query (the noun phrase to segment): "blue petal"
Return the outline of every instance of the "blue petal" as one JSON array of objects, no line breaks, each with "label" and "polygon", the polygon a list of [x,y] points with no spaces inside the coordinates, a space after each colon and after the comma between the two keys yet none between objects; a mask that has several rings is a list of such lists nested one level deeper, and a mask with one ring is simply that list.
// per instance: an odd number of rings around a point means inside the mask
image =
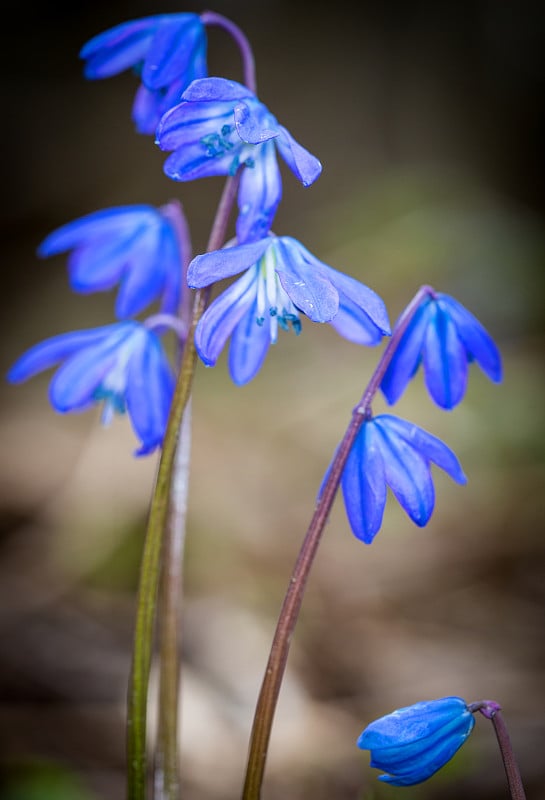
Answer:
[{"label": "blue petal", "polygon": [[393,712],[370,723],[360,736],[358,742],[358,747],[375,751],[411,743],[419,740],[422,736],[426,737],[438,731],[453,718],[464,717],[467,713],[473,718],[472,714],[468,710],[466,702],[461,697],[450,696],[436,700],[419,702],[409,706],[397,709]]},{"label": "blue petal", "polygon": [[120,348],[137,329],[137,323],[123,323],[116,326],[116,330],[96,344],[86,347],[78,353],[71,356],[58,370],[51,381],[49,394],[51,403],[56,410],[62,413],[85,408],[94,401],[93,393],[97,390],[107,374],[117,362]]},{"label": "blue petal", "polygon": [[368,317],[382,335],[389,335],[391,331],[386,307],[384,302],[377,293],[359,281],[321,262],[306,250],[308,260],[318,266],[331,281],[336,288],[351,302],[358,306]]},{"label": "blue petal", "polygon": [[400,437],[404,439],[414,448],[419,451],[426,460],[433,462],[442,469],[456,482],[460,484],[465,484],[467,479],[455,454],[450,448],[439,439],[416,425],[407,421],[391,415],[381,415],[380,419],[393,431]]},{"label": "blue petal", "polygon": [[174,377],[158,337],[152,332],[146,331],[146,336],[141,345],[134,350],[129,361],[126,393],[127,409],[136,434],[140,438],[142,445],[135,455],[146,455],[162,444],[174,389]]},{"label": "blue petal", "polygon": [[93,345],[99,342],[117,328],[117,324],[84,331],[68,332],[48,339],[31,348],[18,359],[8,372],[7,378],[10,382],[16,383],[24,381],[36,374],[51,367],[85,347]]},{"label": "blue petal", "polygon": [[243,385],[253,379],[262,366],[270,345],[270,320],[268,316],[262,325],[257,324],[258,313],[256,300],[234,328],[229,350],[229,372],[235,384]]},{"label": "blue petal", "polygon": [[161,236],[161,228],[154,231],[150,230],[145,236],[138,237],[138,261],[125,270],[116,301],[115,309],[117,318],[124,318],[134,316],[139,313],[157,297],[160,293],[165,281],[165,265],[161,260],[160,246]]},{"label": "blue petal", "polygon": [[227,101],[232,102],[247,98],[255,98],[251,91],[245,86],[237,82],[222,78],[214,77],[210,77],[193,81],[185,91],[183,95],[183,100],[191,102],[206,102]]},{"label": "blue petal", "polygon": [[237,167],[238,161],[237,155],[232,151],[227,151],[223,155],[211,157],[200,141],[193,144],[182,145],[166,159],[163,169],[168,178],[178,181],[189,181],[201,178],[233,174],[233,166]]},{"label": "blue petal", "polygon": [[239,102],[234,109],[234,119],[237,132],[240,137],[244,142],[255,145],[259,145],[276,137],[279,135],[279,130],[265,126],[269,126],[273,121],[272,115],[268,113],[264,106],[260,103]]},{"label": "blue petal", "polygon": [[423,363],[426,386],[433,400],[443,409],[452,409],[461,401],[466,391],[468,372],[467,361],[465,349],[457,334],[456,326],[448,314],[444,311],[434,302],[430,307],[429,323],[426,332],[423,349]]},{"label": "blue petal", "polygon": [[394,428],[388,425],[388,417],[384,415],[375,418],[370,424],[375,425],[382,438],[380,446],[384,462],[384,469],[386,481],[392,490],[398,501],[413,521],[420,526],[424,526],[428,521],[433,510],[435,497],[433,484],[428,463],[420,453],[408,444],[406,440],[398,436]]},{"label": "blue petal", "polygon": [[157,214],[156,210],[150,205],[133,205],[108,208],[93,212],[70,222],[56,229],[43,240],[38,249],[38,255],[42,257],[48,257],[80,246],[88,242],[92,242],[113,236],[122,238],[129,236]]},{"label": "blue petal", "polygon": [[392,405],[401,397],[407,385],[418,369],[421,359],[422,349],[431,310],[431,302],[427,299],[419,306],[404,333],[399,343],[382,380],[380,387],[388,403]]},{"label": "blue petal", "polygon": [[360,345],[376,345],[382,341],[382,334],[379,328],[374,324],[366,313],[361,310],[361,308],[340,292],[339,297],[339,311],[329,323],[339,334],[349,341],[353,342]]},{"label": "blue petal", "polygon": [[157,255],[157,261],[163,265],[163,269],[165,274],[163,288],[163,294],[161,304],[161,310],[167,313],[176,314],[179,308],[182,291],[182,280],[183,274],[181,245],[173,229],[169,226],[164,226],[160,248]]},{"label": "blue petal", "polygon": [[248,270],[243,276],[236,281],[214,300],[200,319],[195,332],[195,345],[200,357],[207,366],[214,366],[227,340],[236,326],[253,303],[256,295],[256,270]]},{"label": "blue petal", "polygon": [[157,16],[148,17],[120,24],[94,37],[85,44],[80,52],[80,58],[88,60],[84,72],[85,76],[90,79],[97,79],[109,77],[132,67],[144,58],[157,24]]},{"label": "blue petal", "polygon": [[150,89],[156,89],[166,86],[184,74],[189,68],[195,47],[204,36],[204,28],[197,14],[183,13],[163,16],[159,21],[148,51],[142,72],[142,81]]},{"label": "blue petal", "polygon": [[[177,148],[199,144],[204,154],[206,153],[206,148],[201,141],[203,137],[211,135],[220,134],[223,126],[233,122],[233,104],[229,101],[191,103],[183,101],[168,111],[162,118],[157,128],[157,143],[161,150],[173,150]],[[239,138],[235,131],[235,137]],[[242,145],[242,141],[238,142]]]},{"label": "blue petal", "polygon": [[242,171],[238,196],[239,215],[236,224],[237,241],[241,244],[266,237],[271,227],[274,217],[282,196],[282,183],[280,171],[278,166],[274,144],[270,142],[260,146],[253,168],[249,166]]},{"label": "blue petal", "polygon": [[295,306],[299,309],[314,322],[328,322],[337,314],[339,307],[339,295],[337,290],[330,280],[312,268],[304,259],[298,241],[289,237],[277,238],[275,245],[278,253],[278,259],[276,269],[280,282]]},{"label": "blue petal", "polygon": [[322,166],[319,160],[299,144],[283,126],[279,126],[280,134],[276,140],[276,145],[282,157],[296,177],[302,182],[304,186],[308,186],[314,182],[319,176],[322,170]]},{"label": "blue petal", "polygon": [[344,502],[349,522],[354,535],[368,545],[372,542],[381,525],[386,501],[386,487],[382,454],[377,444],[377,438],[373,426],[366,422],[362,426],[348,457],[341,479]]},{"label": "blue petal", "polygon": [[274,240],[266,237],[260,241],[238,246],[228,247],[197,256],[190,262],[187,274],[187,283],[190,288],[202,288],[209,285],[248,269],[256,264]]},{"label": "blue petal", "polygon": [[[370,765],[399,776],[407,775],[419,768],[423,768],[429,765],[431,774],[448,761],[472,729],[474,724],[473,714],[466,708],[459,711],[453,711],[447,718],[426,720],[424,714],[415,720],[407,719],[402,721],[404,729],[393,745],[382,747],[373,747]],[[438,763],[438,755],[447,753],[451,753]]]},{"label": "blue petal", "polygon": [[502,365],[500,352],[490,335],[477,319],[463,306],[453,298],[443,294],[438,294],[438,305],[450,315],[457,327],[458,334],[466,349],[469,360],[475,360],[491,381],[499,383],[502,379]]}]

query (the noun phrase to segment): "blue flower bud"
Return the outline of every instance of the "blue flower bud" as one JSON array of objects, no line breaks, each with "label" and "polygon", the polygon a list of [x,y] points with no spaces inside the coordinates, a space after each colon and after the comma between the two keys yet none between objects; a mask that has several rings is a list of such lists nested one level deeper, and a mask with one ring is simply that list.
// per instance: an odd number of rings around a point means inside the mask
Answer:
[{"label": "blue flower bud", "polygon": [[408,707],[401,708],[371,723],[361,734],[357,743],[359,748],[369,750],[371,755],[370,765],[387,773],[379,776],[379,780],[398,786],[407,786],[422,782],[429,778],[450,760],[468,737],[474,726],[475,720],[465,701],[458,697],[447,697],[437,700],[420,702]]}]

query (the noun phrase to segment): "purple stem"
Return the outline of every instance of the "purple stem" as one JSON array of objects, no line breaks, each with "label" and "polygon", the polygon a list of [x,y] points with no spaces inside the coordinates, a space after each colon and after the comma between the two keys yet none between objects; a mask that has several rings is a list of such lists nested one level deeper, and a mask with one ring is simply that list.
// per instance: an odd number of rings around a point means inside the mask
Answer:
[{"label": "purple stem", "polygon": [[434,297],[436,292],[429,286],[422,286],[397,322],[389,342],[383,353],[358,405],[354,408],[350,422],[337,450],[297,558],[280,613],[256,708],[249,746],[249,751],[245,781],[242,796],[243,800],[259,800],[271,731],[277,702],[286,665],[291,641],[301,607],[305,589],[314,559],[339,486],[345,464],[362,423],[370,416],[372,400],[379,388],[382,379],[405,331],[424,297]]},{"label": "purple stem", "polygon": [[250,89],[253,94],[257,93],[255,62],[252,49],[248,39],[244,33],[234,22],[220,14],[212,11],[205,11],[200,16],[201,22],[205,25],[215,26],[220,27],[227,31],[234,40],[238,47],[241,55],[243,66],[243,83]]},{"label": "purple stem", "polygon": [[506,725],[501,712],[501,706],[494,701],[486,700],[471,703],[468,707],[472,712],[479,711],[493,724],[504,766],[511,798],[511,800],[526,800],[526,796],[516,758],[512,746]]}]

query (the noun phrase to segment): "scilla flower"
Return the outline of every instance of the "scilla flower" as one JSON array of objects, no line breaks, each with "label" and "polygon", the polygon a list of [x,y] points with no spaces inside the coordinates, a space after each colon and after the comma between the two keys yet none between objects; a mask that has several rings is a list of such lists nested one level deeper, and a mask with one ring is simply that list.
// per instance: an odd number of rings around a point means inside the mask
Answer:
[{"label": "scilla flower", "polygon": [[208,176],[234,175],[240,166],[244,164],[238,199],[240,213],[237,222],[237,239],[242,243],[263,237],[269,230],[282,194],[281,176],[276,157],[276,149],[295,175],[307,187],[318,178],[322,168],[320,162],[297,142],[248,88],[234,81],[214,77],[195,81],[183,92],[182,101],[162,118],[157,131],[157,143],[162,150],[174,151],[166,160],[164,170],[168,177],[182,182]]},{"label": "scilla flower", "polygon": [[470,734],[475,724],[474,717],[464,700],[458,697],[447,697],[437,700],[420,702],[397,710],[371,723],[361,734],[357,743],[361,749],[370,750],[371,758],[370,765],[387,773],[379,776],[379,780],[398,786],[409,786],[428,779],[451,759]]},{"label": "scilla flower", "polygon": [[465,484],[466,478],[455,454],[440,440],[414,424],[391,415],[384,414],[365,420],[359,431],[344,468],[341,482],[344,501],[351,528],[356,537],[369,545],[381,527],[386,500],[388,486],[413,522],[423,527],[428,522],[434,507],[435,497],[431,471],[432,462],[444,470],[456,483]]},{"label": "scilla flower", "polygon": [[430,290],[421,303],[403,336],[381,383],[381,388],[389,404],[394,404],[399,398],[422,363],[427,388],[434,402],[442,408],[451,409],[461,401],[466,391],[468,378],[468,365],[475,360],[484,373],[494,382],[501,382],[502,374],[501,358],[497,348],[489,334],[475,317],[453,298]]},{"label": "scilla flower", "polygon": [[79,54],[86,61],[85,76],[91,79],[108,78],[132,67],[143,81],[137,92],[133,107],[133,116],[138,132],[146,134],[154,134],[161,116],[179,101],[183,91],[192,80],[206,76],[206,38],[205,29],[198,15],[190,13],[177,13],[152,16],[123,23],[96,36],[86,43]]},{"label": "scilla flower", "polygon": [[182,278],[182,257],[176,223],[182,212],[178,203],[173,202],[161,208],[144,205],[115,207],[95,212],[73,221],[52,232],[42,243],[37,252],[45,258],[71,249],[68,261],[71,287],[76,291],[84,293],[110,289],[120,282],[116,305],[116,314],[119,319],[134,316],[160,296],[162,310],[168,313],[175,313],[179,307]]},{"label": "scilla flower", "polygon": [[61,334],[39,343],[24,354],[13,366],[8,374],[8,380],[15,383],[23,381],[42,371],[61,363],[50,384],[49,395],[52,406],[60,413],[84,410],[97,403],[103,403],[102,422],[107,424],[115,413],[128,412],[135,432],[142,443],[136,455],[148,454],[161,445],[165,429],[174,386],[174,377],[158,336],[142,324],[134,321],[127,321],[97,328]]},{"label": "scilla flower", "polygon": [[198,256],[190,263],[188,270],[188,285],[193,288],[201,288],[244,271],[243,275],[213,301],[200,320],[196,329],[195,342],[199,355],[206,365],[213,366],[230,335],[229,369],[234,382],[240,385],[250,381],[260,369],[271,343],[276,342],[279,328],[301,332],[301,313],[315,322],[329,322],[343,337],[360,344],[375,345],[390,331],[385,305],[378,295],[366,286],[319,261],[297,241],[290,237],[269,236],[257,242],[227,248]]}]

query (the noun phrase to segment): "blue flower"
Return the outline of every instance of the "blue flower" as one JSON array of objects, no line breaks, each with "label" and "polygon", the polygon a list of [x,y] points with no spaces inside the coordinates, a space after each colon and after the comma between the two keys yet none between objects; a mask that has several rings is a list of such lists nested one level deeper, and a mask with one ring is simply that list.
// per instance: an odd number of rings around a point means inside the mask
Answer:
[{"label": "blue flower", "polygon": [[152,16],[123,23],[94,37],[84,45],[79,56],[86,61],[85,76],[90,79],[106,78],[133,67],[142,80],[133,105],[133,118],[139,133],[154,134],[161,116],[179,101],[183,91],[192,80],[205,77],[207,73],[206,58],[206,36],[205,29],[198,15],[191,13],[177,13]]},{"label": "blue flower", "polygon": [[215,299],[203,315],[196,329],[195,342],[199,355],[206,365],[213,367],[230,335],[229,369],[234,382],[240,385],[250,381],[261,367],[270,344],[276,342],[279,328],[301,332],[300,312],[315,322],[329,322],[343,337],[360,344],[375,345],[390,331],[385,305],[378,295],[366,286],[319,261],[294,238],[269,236],[257,242],[231,247],[198,256],[190,264],[188,270],[188,285],[193,288],[201,288],[244,271],[243,275]]},{"label": "blue flower", "polygon": [[116,314],[120,319],[133,316],[162,295],[162,311],[175,314],[179,306],[183,271],[181,245],[176,230],[182,213],[179,205],[173,202],[159,209],[146,205],[115,207],[95,212],[73,221],[52,232],[43,242],[38,251],[41,256],[47,257],[72,249],[68,262],[71,286],[75,291],[83,293],[110,289],[120,281],[120,287],[116,303]]},{"label": "blue flower", "polygon": [[452,409],[461,401],[465,394],[467,386],[469,362],[476,361],[486,375],[494,382],[501,382],[502,374],[501,356],[490,335],[473,315],[453,298],[448,295],[430,292],[422,301],[403,335],[381,383],[381,388],[389,404],[395,404],[422,363],[424,371],[425,382],[430,395],[437,405],[445,409]]},{"label": "blue flower", "polygon": [[307,187],[318,178],[322,168],[320,162],[297,142],[248,88],[236,82],[220,78],[209,78],[195,81],[183,92],[182,102],[164,115],[157,129],[157,143],[162,150],[174,151],[166,160],[164,170],[168,177],[182,182],[208,176],[235,175],[239,166],[244,165],[238,199],[240,213],[237,222],[237,237],[240,243],[256,240],[268,233],[282,193],[281,175],[276,158],[277,149],[295,176]]},{"label": "blue flower", "polygon": [[386,500],[388,486],[413,522],[420,526],[426,525],[433,511],[435,499],[434,487],[431,474],[431,461],[442,469],[457,483],[464,485],[466,478],[455,454],[440,440],[414,424],[391,415],[384,414],[364,421],[348,457],[341,479],[343,495],[348,518],[354,535],[367,544],[371,543],[381,526]]},{"label": "blue flower", "polygon": [[357,743],[359,748],[371,751],[371,766],[383,770],[388,774],[380,775],[379,780],[398,786],[409,786],[428,779],[451,759],[470,734],[475,724],[474,717],[464,700],[458,697],[446,697],[438,700],[420,702],[408,707],[399,709],[371,723],[361,734]]},{"label": "blue flower", "polygon": [[161,445],[166,425],[174,387],[174,377],[157,335],[137,321],[127,321],[97,328],[61,334],[41,342],[22,355],[8,373],[8,380],[16,384],[63,361],[50,383],[49,395],[52,406],[60,413],[85,410],[96,403],[104,402],[102,420],[106,425],[116,413],[122,413],[127,410],[135,432],[142,443],[136,455],[148,454]]}]

